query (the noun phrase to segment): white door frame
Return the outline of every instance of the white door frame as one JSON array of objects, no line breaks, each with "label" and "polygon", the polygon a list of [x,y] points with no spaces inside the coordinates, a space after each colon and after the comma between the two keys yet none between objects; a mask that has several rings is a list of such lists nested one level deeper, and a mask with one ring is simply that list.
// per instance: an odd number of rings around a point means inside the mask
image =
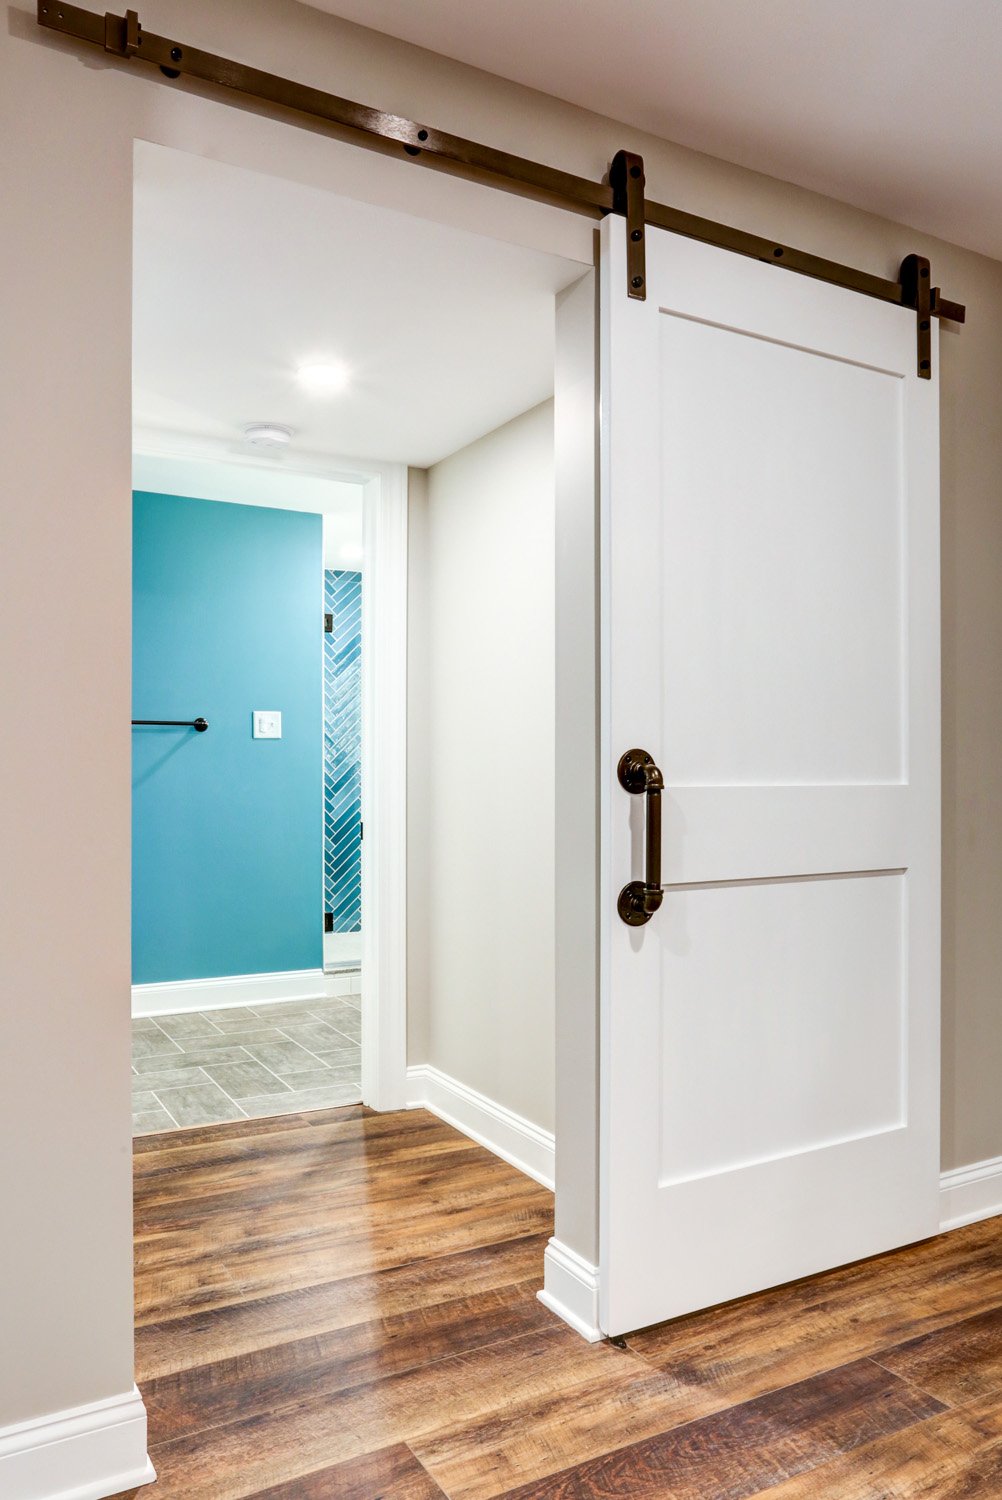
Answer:
[{"label": "white door frame", "polygon": [[405,465],[368,466],[364,491],[362,617],[362,1099],[376,1110],[400,1109],[406,1106],[407,1026],[407,474]]},{"label": "white door frame", "polygon": [[[362,817],[365,836],[362,843],[362,1101],[380,1111],[406,1106],[406,906],[407,516],[407,472],[406,465],[342,457],[314,457],[295,469],[297,475],[354,483],[362,488],[363,523],[362,690]],[[213,1007],[307,998],[317,993],[322,973],[313,970],[283,974],[264,974],[133,986],[133,1015],[152,1015]],[[267,461],[243,458],[240,467],[268,470]],[[318,923],[323,910],[323,866],[318,873]],[[178,456],[157,454],[144,446],[144,456]]]},{"label": "white door frame", "polygon": [[404,464],[339,458],[324,464],[325,477],[358,483],[363,487],[362,679],[362,729],[361,762],[363,835],[361,853],[362,961],[362,1100],[369,1107],[382,1111],[406,1108],[407,1028],[407,657],[408,473]]}]

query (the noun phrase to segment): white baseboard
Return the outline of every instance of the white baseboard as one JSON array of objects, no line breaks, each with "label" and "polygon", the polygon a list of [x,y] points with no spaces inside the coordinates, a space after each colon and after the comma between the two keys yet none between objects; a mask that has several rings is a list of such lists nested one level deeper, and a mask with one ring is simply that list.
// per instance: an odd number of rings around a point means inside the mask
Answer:
[{"label": "white baseboard", "polygon": [[325,981],[328,995],[335,997],[360,996],[362,991],[362,978],[360,969],[344,973],[325,973]]},{"label": "white baseboard", "polygon": [[942,1230],[949,1230],[1002,1214],[1002,1156],[943,1173],[940,1180],[940,1217]]},{"label": "white baseboard", "polygon": [[292,1001],[317,1000],[360,993],[361,981],[359,974],[326,974],[320,969],[315,969],[134,985],[132,989],[132,1013],[134,1017],[150,1016]]},{"label": "white baseboard", "polygon": [[21,1500],[100,1500],[154,1481],[157,1476],[146,1452],[147,1424],[145,1406],[135,1385],[130,1392],[0,1429],[0,1497]]},{"label": "white baseboard", "polygon": [[544,1287],[537,1295],[539,1300],[589,1342],[600,1342],[604,1336],[599,1326],[599,1269],[555,1238],[551,1238],[544,1255]]},{"label": "white baseboard", "polygon": [[[598,1269],[554,1238],[549,1243],[544,1258],[544,1289],[538,1293],[539,1300],[589,1341],[599,1341],[603,1336],[598,1325]],[[1002,1156],[943,1173],[940,1180],[940,1208],[941,1230],[947,1231],[1002,1214]]]},{"label": "white baseboard", "polygon": [[410,1066],[407,1070],[408,1107],[424,1107],[552,1191],[554,1186],[554,1166],[555,1150],[553,1133],[545,1130],[430,1065]]}]

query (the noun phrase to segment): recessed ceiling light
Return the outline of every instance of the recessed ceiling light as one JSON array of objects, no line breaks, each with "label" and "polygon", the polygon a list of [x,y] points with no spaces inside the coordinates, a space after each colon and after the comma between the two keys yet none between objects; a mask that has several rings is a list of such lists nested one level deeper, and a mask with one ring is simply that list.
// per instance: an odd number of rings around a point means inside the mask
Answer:
[{"label": "recessed ceiling light", "polygon": [[245,440],[256,446],[266,448],[281,448],[289,443],[293,434],[291,429],[283,425],[274,423],[253,423],[245,427],[244,432]]},{"label": "recessed ceiling light", "polygon": [[311,393],[321,395],[338,393],[347,386],[349,379],[349,369],[343,362],[337,360],[308,361],[299,366],[296,372],[296,379],[303,388]]}]

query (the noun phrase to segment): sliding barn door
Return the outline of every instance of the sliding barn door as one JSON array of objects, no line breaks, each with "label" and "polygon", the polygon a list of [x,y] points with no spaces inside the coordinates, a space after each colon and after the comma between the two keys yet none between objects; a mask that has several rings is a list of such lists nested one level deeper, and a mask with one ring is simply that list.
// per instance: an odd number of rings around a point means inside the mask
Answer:
[{"label": "sliding barn door", "polygon": [[[936,381],[917,378],[915,313],[654,229],[647,232],[647,301],[628,299],[624,220],[612,216],[603,223],[603,375],[605,630],[602,1320],[612,1335],[923,1238],[938,1229],[939,835],[938,395]],[[629,881],[664,887],[659,908],[632,926],[616,907]],[[620,903],[634,920],[658,902],[635,887]],[[660,879],[656,866],[658,813],[662,821]]]}]

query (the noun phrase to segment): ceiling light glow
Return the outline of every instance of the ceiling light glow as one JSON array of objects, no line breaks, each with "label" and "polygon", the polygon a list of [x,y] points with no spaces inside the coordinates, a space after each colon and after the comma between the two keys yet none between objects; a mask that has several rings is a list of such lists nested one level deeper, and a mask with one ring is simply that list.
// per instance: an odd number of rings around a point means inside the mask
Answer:
[{"label": "ceiling light glow", "polygon": [[296,371],[296,379],[303,388],[312,394],[322,395],[335,394],[345,389],[349,381],[349,369],[343,362],[336,360],[316,360],[301,364]]}]

